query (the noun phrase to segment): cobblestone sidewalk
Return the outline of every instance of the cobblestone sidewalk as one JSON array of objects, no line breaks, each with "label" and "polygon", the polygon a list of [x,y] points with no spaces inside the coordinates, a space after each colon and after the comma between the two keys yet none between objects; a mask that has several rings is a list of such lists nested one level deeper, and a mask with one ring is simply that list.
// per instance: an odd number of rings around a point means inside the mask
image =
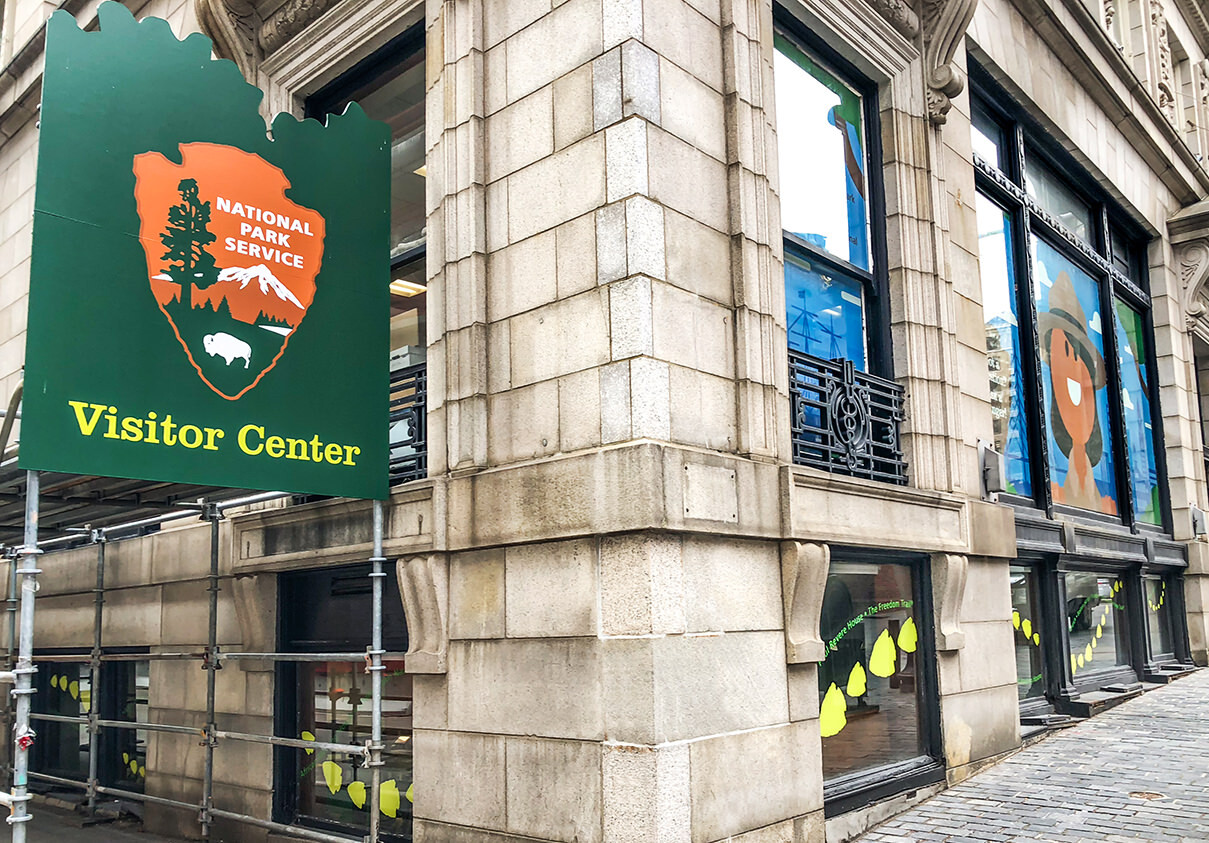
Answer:
[{"label": "cobblestone sidewalk", "polygon": [[1035,744],[994,767],[896,817],[858,838],[861,843],[957,843],[961,841],[1040,841],[1052,843],[1209,843],[1209,670],[1202,670]]}]

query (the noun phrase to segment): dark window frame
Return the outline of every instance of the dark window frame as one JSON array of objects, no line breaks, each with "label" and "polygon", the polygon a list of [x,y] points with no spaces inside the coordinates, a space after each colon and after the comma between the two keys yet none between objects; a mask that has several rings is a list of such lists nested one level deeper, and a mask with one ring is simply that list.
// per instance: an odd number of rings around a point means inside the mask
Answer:
[{"label": "dark window frame", "polygon": [[[364,563],[330,568],[318,568],[277,574],[277,635],[280,653],[354,652],[369,648],[371,633],[368,610],[364,615],[364,627],[351,629],[347,624],[335,627],[330,637],[308,637],[307,624],[317,622],[322,607],[316,607],[315,599],[325,586],[331,597],[337,580],[344,584],[339,586],[347,596],[372,595],[371,565]],[[300,813],[299,771],[308,763],[304,750],[276,745],[273,749],[274,791],[272,809],[274,822],[352,835],[358,839],[366,834],[364,828]],[[294,737],[300,733],[301,725],[299,662],[279,661],[275,667],[274,721],[276,734]],[[408,648],[407,630],[397,586],[392,576],[384,578],[383,611],[383,648],[388,652],[405,652]],[[413,837],[382,832],[380,837],[387,843],[407,843]]]},{"label": "dark window frame", "polygon": [[[894,379],[892,348],[886,239],[886,212],[884,194],[884,158],[881,141],[881,119],[879,109],[879,86],[867,78],[825,41],[783,7],[778,3],[774,7],[774,30],[807,54],[815,57],[841,81],[862,97],[865,145],[870,259],[872,271],[864,270],[784,230],[782,234],[785,252],[814,264],[820,264],[861,282],[865,295],[865,325],[866,369],[869,374],[890,379]],[[787,104],[777,103],[778,110],[786,108]]]},{"label": "dark window frame", "polygon": [[938,655],[935,645],[933,593],[929,560],[924,555],[851,546],[832,545],[831,561],[903,566],[911,569],[918,633],[916,694],[919,718],[919,732],[922,754],[914,758],[851,772],[823,781],[825,816],[829,818],[861,808],[898,793],[930,785],[945,780],[946,771],[941,730]]},{"label": "dark window frame", "polygon": [[[1049,519],[1060,517],[1125,528],[1136,534],[1170,535],[1173,526],[1163,446],[1162,414],[1159,402],[1153,320],[1146,268],[1147,234],[1121,212],[1109,195],[1091,186],[1078,163],[1046,137],[1041,127],[976,65],[970,65],[971,103],[1003,127],[1007,148],[1000,150],[1007,169],[999,169],[975,156],[975,180],[978,191],[1007,212],[1012,222],[1013,257],[1016,268],[1016,305],[1020,326],[1022,377],[1033,490],[1032,497],[1000,493],[1000,500],[1018,507],[1041,510]],[[1118,512],[1116,516],[1054,502],[1051,488],[1049,446],[1031,244],[1038,238],[1095,279],[1099,290],[1104,336],[1109,418],[1104,420],[1114,455],[1114,480]],[[1140,314],[1143,324],[1145,364],[1151,375],[1147,393],[1151,411],[1151,448],[1154,455],[1160,507],[1158,525],[1137,520],[1130,469],[1130,453],[1122,403],[1116,307],[1117,298]],[[1037,159],[1092,209],[1092,245],[1086,245],[1024,192],[1023,182],[1027,155]],[[1137,279],[1124,275],[1114,263],[1114,247],[1122,236],[1129,238],[1128,262]]]}]

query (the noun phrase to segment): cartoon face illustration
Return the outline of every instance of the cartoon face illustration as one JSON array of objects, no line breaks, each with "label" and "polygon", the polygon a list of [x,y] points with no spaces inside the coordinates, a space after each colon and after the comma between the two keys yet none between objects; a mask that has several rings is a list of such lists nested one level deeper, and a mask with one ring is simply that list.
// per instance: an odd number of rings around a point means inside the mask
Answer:
[{"label": "cartoon face illustration", "polygon": [[1052,399],[1050,425],[1054,443],[1069,462],[1065,479],[1061,484],[1053,482],[1054,501],[1109,513],[1116,513],[1116,503],[1109,497],[1101,495],[1091,470],[1103,457],[1104,442],[1095,393],[1106,385],[1105,360],[1088,333],[1088,321],[1069,275],[1064,271],[1059,273],[1049,294],[1049,310],[1038,315],[1043,358],[1049,366],[1049,391]]}]

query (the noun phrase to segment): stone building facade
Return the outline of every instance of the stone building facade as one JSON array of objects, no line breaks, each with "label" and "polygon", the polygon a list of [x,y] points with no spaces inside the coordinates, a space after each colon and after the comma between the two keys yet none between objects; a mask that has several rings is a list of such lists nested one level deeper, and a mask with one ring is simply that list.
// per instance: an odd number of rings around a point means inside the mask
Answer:
[{"label": "stone building facade", "polygon": [[[1209,657],[1209,556],[1203,419],[1209,394],[1209,19],[1196,0],[607,0],[152,0],[124,5],[209,37],[265,93],[264,112],[321,118],[354,99],[393,128],[392,363],[400,406],[426,394],[417,413],[396,418],[385,551],[396,562],[386,648],[403,652],[387,681],[391,839],[438,841],[840,841],[905,804],[967,777],[1061,715],[1088,715]],[[42,666],[36,710],[59,715],[106,704],[115,718],[199,727],[205,675],[187,658],[205,642],[209,528],[191,523],[109,542],[101,648],[118,657],[104,686],[81,688],[94,634],[95,545],[46,554],[36,646],[62,659]],[[220,646],[249,653],[357,652],[367,644],[362,562],[371,555],[368,502],[293,499],[237,511],[221,524]],[[0,386],[8,395],[22,377],[43,21],[58,6],[91,23],[93,0],[5,0],[0,62]],[[366,824],[363,778],[349,756],[220,740],[214,773],[215,805],[285,825],[354,835]],[[244,661],[217,674],[220,729],[316,740],[364,739],[357,665]],[[98,776],[113,786],[186,802],[200,798],[203,753],[192,733],[126,732],[103,743]],[[41,769],[66,780],[88,775],[75,728],[43,722]],[[196,815],[149,803],[148,827],[196,836]],[[215,840],[276,840],[277,831],[218,821]]]}]

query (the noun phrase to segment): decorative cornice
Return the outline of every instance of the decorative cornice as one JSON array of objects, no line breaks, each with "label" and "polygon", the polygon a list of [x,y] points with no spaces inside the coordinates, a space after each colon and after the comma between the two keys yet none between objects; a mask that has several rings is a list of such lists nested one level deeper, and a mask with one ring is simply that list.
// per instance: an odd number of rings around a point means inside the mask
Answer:
[{"label": "decorative cornice", "polygon": [[260,29],[259,36],[260,44],[266,55],[271,54],[336,5],[339,0],[288,0],[283,5],[265,19]]},{"label": "decorative cornice", "polygon": [[261,22],[255,6],[247,0],[195,0],[195,12],[200,29],[212,40],[215,54],[221,58],[229,59],[235,62],[246,80],[254,80],[257,66],[262,56],[257,34]]},{"label": "decorative cornice", "polygon": [[951,107],[951,98],[960,93],[964,86],[964,76],[952,62],[954,56],[974,15],[978,0],[923,0],[921,20],[923,28],[925,68],[929,119],[936,124],[943,124]]},{"label": "decorative cornice", "polygon": [[871,6],[883,16],[900,34],[909,39],[914,39],[919,33],[920,25],[918,16],[906,0],[869,0]]}]

